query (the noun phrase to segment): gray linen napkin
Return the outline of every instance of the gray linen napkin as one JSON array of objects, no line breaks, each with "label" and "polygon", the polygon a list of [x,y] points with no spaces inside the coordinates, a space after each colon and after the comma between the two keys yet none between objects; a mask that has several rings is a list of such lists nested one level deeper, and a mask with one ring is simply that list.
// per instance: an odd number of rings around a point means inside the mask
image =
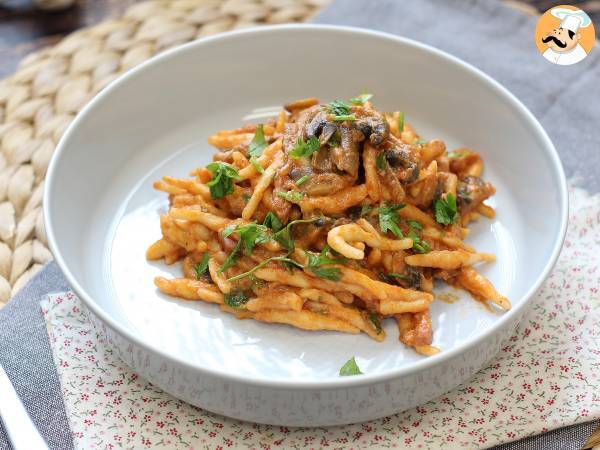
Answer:
[{"label": "gray linen napkin", "polygon": [[[71,289],[56,264],[52,262],[45,266],[0,312],[0,361],[31,417],[51,449],[73,449],[73,444],[61,393],[61,389],[52,355],[45,324],[39,304],[42,297],[51,292],[59,292]],[[4,429],[0,423],[0,450],[10,449]]]},{"label": "gray linen napkin", "polygon": [[[315,22],[361,26],[389,32],[416,39],[447,51],[482,69],[506,86],[530,108],[546,128],[557,147],[568,175],[579,177],[579,184],[592,192],[600,191],[600,157],[595,146],[600,140],[600,49],[596,48],[586,60],[574,66],[553,66],[536,53],[533,40],[535,20],[491,0],[342,0],[338,0],[315,18]],[[42,295],[69,289],[56,263],[50,263],[0,312],[0,359],[32,417],[52,449],[72,449],[72,443],[57,376],[39,304]],[[557,430],[535,437],[498,447],[502,450],[579,450],[598,424],[592,422]],[[0,450],[10,449],[4,431],[0,424]]]}]

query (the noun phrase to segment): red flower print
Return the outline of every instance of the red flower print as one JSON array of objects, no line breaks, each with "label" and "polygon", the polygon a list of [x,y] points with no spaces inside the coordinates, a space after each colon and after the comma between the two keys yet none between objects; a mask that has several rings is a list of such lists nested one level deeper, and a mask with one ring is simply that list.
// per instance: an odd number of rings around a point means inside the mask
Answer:
[{"label": "red flower print", "polygon": [[176,436],[178,435],[178,431],[177,428],[173,427],[169,429],[168,432],[171,435]]},{"label": "red flower print", "polygon": [[535,380],[535,384],[537,385],[542,384],[543,381],[542,378],[536,378]]},{"label": "red flower print", "polygon": [[589,412],[587,409],[582,409],[580,413],[581,416],[584,417],[588,416]]},{"label": "red flower print", "polygon": [[412,443],[412,439],[410,438],[405,438],[404,441],[405,444],[408,445]]},{"label": "red flower print", "polygon": [[136,432],[134,431],[129,431],[128,433],[128,437],[130,437],[131,438],[136,436]]},{"label": "red flower print", "polygon": [[454,436],[449,434],[449,435],[446,436],[446,440],[449,442],[453,442],[454,440]]},{"label": "red flower print", "polygon": [[163,429],[165,425],[164,422],[160,421],[157,421],[156,424],[157,427],[162,429],[162,427]]}]

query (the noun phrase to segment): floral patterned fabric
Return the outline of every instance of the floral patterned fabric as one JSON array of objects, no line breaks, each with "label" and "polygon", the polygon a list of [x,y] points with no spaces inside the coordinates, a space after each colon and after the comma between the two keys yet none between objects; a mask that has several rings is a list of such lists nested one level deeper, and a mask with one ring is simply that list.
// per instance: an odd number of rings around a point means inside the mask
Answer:
[{"label": "floral patterned fabric", "polygon": [[172,397],[138,376],[122,363],[90,325],[76,296],[70,292],[48,296],[42,304],[76,448],[84,449],[145,448],[251,448],[264,449],[287,448],[397,448],[420,449],[484,448],[579,422],[600,418],[600,254],[600,196],[590,197],[582,191],[572,189],[570,223],[565,243],[557,265],[537,295],[532,307],[494,361],[467,383],[431,402],[396,415],[361,424],[318,429],[277,427],[245,423],[209,413]]}]

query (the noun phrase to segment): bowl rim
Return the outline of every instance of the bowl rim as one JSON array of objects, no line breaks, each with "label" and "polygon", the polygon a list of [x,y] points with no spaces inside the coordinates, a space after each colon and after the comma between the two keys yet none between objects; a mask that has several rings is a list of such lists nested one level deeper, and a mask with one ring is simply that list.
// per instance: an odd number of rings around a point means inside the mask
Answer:
[{"label": "bowl rim", "polygon": [[[379,383],[416,373],[438,366],[472,349],[482,341],[489,338],[507,325],[513,317],[518,317],[530,303],[533,296],[547,276],[557,260],[565,237],[568,219],[568,191],[564,171],[558,154],[551,140],[537,119],[514,94],[484,72],[459,58],[429,45],[410,39],[388,33],[358,27],[314,24],[285,24],[248,28],[210,36],[179,46],[153,57],[115,79],[97,95],[78,113],[61,138],[49,164],[45,181],[43,200],[43,211],[48,242],[57,263],[72,288],[85,305],[110,328],[131,342],[165,361],[211,377],[219,378],[224,382],[233,382],[253,386],[298,390],[329,389],[356,387]],[[520,301],[509,311],[504,313],[488,328],[477,336],[470,338],[450,349],[398,368],[376,373],[369,373],[356,377],[341,377],[321,380],[271,379],[260,377],[250,377],[192,363],[146,342],[112,317],[99,306],[79,283],[66,264],[55,236],[51,213],[53,202],[51,194],[55,181],[55,172],[60,162],[62,154],[75,130],[105,97],[111,95],[114,87],[150,68],[163,63],[190,49],[233,39],[238,39],[250,34],[284,33],[291,30],[304,30],[308,32],[317,32],[351,34],[377,38],[416,48],[427,54],[438,57],[475,76],[502,97],[526,119],[528,125],[540,140],[553,168],[553,177],[557,178],[560,200],[560,225],[551,254],[541,272]]]}]

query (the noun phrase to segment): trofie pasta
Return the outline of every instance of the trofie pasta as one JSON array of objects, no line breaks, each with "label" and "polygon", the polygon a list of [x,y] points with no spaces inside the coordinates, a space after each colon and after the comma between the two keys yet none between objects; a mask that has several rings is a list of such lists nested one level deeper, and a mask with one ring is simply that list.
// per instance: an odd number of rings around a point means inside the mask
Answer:
[{"label": "trofie pasta", "polygon": [[498,293],[490,282],[472,266],[495,260],[492,254],[480,253],[462,241],[468,234],[468,223],[482,216],[493,217],[496,211],[482,202],[496,192],[493,186],[482,179],[483,161],[478,153],[464,147],[449,153],[441,140],[423,141],[405,121],[402,112],[385,113],[375,110],[367,93],[346,102],[337,100],[323,105],[314,97],[288,103],[274,120],[218,132],[208,140],[217,150],[210,165],[192,170],[192,179],[178,179],[167,176],[153,186],[169,194],[170,210],[159,219],[163,237],[148,248],[147,258],[172,264],[182,259],[182,278],[175,279],[155,278],[155,285],[164,293],[188,300],[199,300],[219,304],[221,309],[241,319],[251,318],[263,322],[286,324],[306,330],[330,330],[351,333],[363,332],[379,342],[386,336],[380,322],[387,317],[397,321],[400,341],[426,356],[440,351],[431,345],[433,336],[429,305],[434,301],[433,282],[435,278],[468,291],[478,301],[488,301],[507,311],[511,306],[509,300]]}]

